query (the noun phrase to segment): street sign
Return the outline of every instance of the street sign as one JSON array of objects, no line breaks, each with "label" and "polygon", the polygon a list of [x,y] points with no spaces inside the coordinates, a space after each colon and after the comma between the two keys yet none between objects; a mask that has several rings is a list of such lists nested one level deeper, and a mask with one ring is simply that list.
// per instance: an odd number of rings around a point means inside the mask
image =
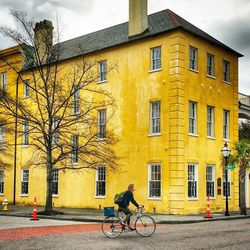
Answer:
[{"label": "street sign", "polygon": [[231,169],[232,170],[236,168],[235,164],[230,164],[228,165],[227,165],[226,169]]}]

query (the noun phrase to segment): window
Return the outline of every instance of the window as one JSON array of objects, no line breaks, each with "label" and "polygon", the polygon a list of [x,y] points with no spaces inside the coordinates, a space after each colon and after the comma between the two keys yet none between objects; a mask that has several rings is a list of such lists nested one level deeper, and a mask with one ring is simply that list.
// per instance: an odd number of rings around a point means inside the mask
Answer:
[{"label": "window", "polygon": [[150,105],[150,133],[153,134],[159,134],[161,132],[160,115],[160,101],[155,101],[157,102],[151,102]]},{"label": "window", "polygon": [[223,111],[223,138],[229,140],[229,118],[230,120],[229,114],[230,116],[229,111],[225,110],[223,110]]},{"label": "window", "polygon": [[4,145],[5,143],[5,127],[1,126],[0,129],[0,147]]},{"label": "window", "polygon": [[98,81],[101,82],[106,81],[107,79],[107,60],[102,60],[104,61],[100,61],[98,65],[99,71],[98,75],[99,77]]},{"label": "window", "polygon": [[4,193],[4,170],[0,170],[0,194],[3,195]]},{"label": "window", "polygon": [[215,195],[214,189],[215,191],[215,166],[211,165],[207,165],[206,168],[206,194],[207,196],[210,195],[210,197],[214,198],[215,197],[214,193]]},{"label": "window", "polygon": [[52,130],[53,128],[52,141],[55,145],[56,144],[59,142],[59,134],[58,130],[59,120],[60,118],[56,116],[55,115],[52,119]]},{"label": "window", "polygon": [[58,171],[57,169],[53,169],[52,172],[52,194],[56,196],[58,195]]},{"label": "window", "polygon": [[161,47],[155,47],[157,48],[152,48],[151,51],[151,70],[156,70],[161,69]]},{"label": "window", "polygon": [[189,67],[191,70],[196,70],[196,72],[198,68],[197,67],[197,50],[198,52],[197,48],[191,47],[190,45],[189,54],[190,52],[189,57],[190,62]]},{"label": "window", "polygon": [[72,113],[73,115],[81,113],[80,112],[80,89],[76,87],[75,87],[73,91],[74,91],[73,96],[72,109]]},{"label": "window", "polygon": [[214,70],[215,66],[214,65],[214,56],[210,54],[208,54],[207,57],[207,75],[210,76],[215,76]]},{"label": "window", "polygon": [[102,109],[104,110],[99,110],[98,113],[98,138],[101,139],[106,137],[106,109]]},{"label": "window", "polygon": [[189,102],[189,133],[192,134],[197,134],[197,103],[190,101]]},{"label": "window", "polygon": [[29,145],[29,123],[28,121],[24,121],[23,124],[23,143],[21,144],[25,145]]},{"label": "window", "polygon": [[7,87],[7,72],[2,72],[1,75],[1,87],[2,91],[6,91]]},{"label": "window", "polygon": [[148,185],[149,193],[149,198],[160,198],[161,196],[161,165],[159,164],[149,164],[149,174],[148,172],[149,178],[148,176],[149,181]]},{"label": "window", "polygon": [[30,84],[29,80],[24,80],[23,91],[24,98],[28,98],[30,95]]},{"label": "window", "polygon": [[198,166],[195,164],[189,164],[188,167],[188,197],[191,198],[196,198],[198,197],[197,193],[198,187],[197,188],[198,178]]},{"label": "window", "polygon": [[105,196],[106,194],[106,171],[105,167],[101,166],[96,170],[96,196]]},{"label": "window", "polygon": [[230,81],[229,77],[230,69],[230,63],[227,61],[223,60],[223,79],[225,82],[229,82]]},{"label": "window", "polygon": [[75,135],[71,137],[71,144],[72,150],[71,155],[72,159],[72,163],[76,163],[78,162],[78,158],[79,144],[79,136]]},{"label": "window", "polygon": [[[227,183],[228,183],[227,187],[228,193],[228,197],[230,197],[230,181],[231,183],[230,176],[231,178],[230,174],[230,170],[228,170],[227,173],[227,179],[228,177]],[[225,179],[226,175],[224,170],[223,172],[223,195],[225,198],[226,194],[226,183]]]},{"label": "window", "polygon": [[208,137],[212,137],[213,139],[214,135],[214,107],[208,106],[207,107],[207,135]]},{"label": "window", "polygon": [[28,195],[29,177],[29,169],[22,169],[21,184],[21,195]]}]

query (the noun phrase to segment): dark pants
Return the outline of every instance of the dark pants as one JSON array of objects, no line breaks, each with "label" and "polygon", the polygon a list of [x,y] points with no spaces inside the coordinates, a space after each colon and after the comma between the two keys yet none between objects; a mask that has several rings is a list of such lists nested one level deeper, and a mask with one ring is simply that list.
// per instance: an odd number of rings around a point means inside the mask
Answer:
[{"label": "dark pants", "polygon": [[118,211],[121,211],[125,213],[126,217],[123,222],[126,223],[126,221],[129,226],[130,224],[130,218],[132,215],[132,214],[131,210],[127,207],[127,208],[120,207],[119,206]]}]

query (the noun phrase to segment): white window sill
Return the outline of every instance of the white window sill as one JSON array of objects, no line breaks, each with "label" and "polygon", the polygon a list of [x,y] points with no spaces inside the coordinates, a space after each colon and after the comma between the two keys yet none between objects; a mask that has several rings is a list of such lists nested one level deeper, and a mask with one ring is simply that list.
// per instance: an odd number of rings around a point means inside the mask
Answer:
[{"label": "white window sill", "polygon": [[106,196],[95,196],[95,199],[106,199]]},{"label": "white window sill", "polygon": [[150,73],[152,73],[157,72],[162,70],[162,68],[158,68],[160,69],[154,69],[147,71]]},{"label": "white window sill", "polygon": [[78,166],[79,164],[79,162],[71,162],[71,165],[74,166]]},{"label": "white window sill", "polygon": [[30,146],[28,145],[22,145],[22,148],[28,148]]},{"label": "white window sill", "polygon": [[81,112],[73,113],[72,111],[71,115],[74,116],[81,114],[79,113]]},{"label": "white window sill", "polygon": [[60,196],[57,194],[52,194],[52,198],[58,198]]},{"label": "white window sill", "polygon": [[188,135],[194,137],[198,137],[200,135],[196,134],[189,133]]},{"label": "white window sill", "polygon": [[4,196],[4,193],[0,193],[0,196]]},{"label": "white window sill", "polygon": [[20,194],[20,197],[28,197],[28,194]]},{"label": "white window sill", "polygon": [[230,84],[232,84],[230,82],[223,80],[223,83],[225,83],[229,85]]},{"label": "white window sill", "polygon": [[189,70],[195,73],[199,73],[199,71],[194,69],[189,68]]},{"label": "white window sill", "polygon": [[149,137],[161,136],[161,133],[155,133],[151,134],[148,134],[148,138]]},{"label": "white window sill", "polygon": [[216,197],[211,197],[210,195],[210,200],[216,200]]},{"label": "white window sill", "polygon": [[100,141],[104,141],[108,139],[104,138],[98,138],[95,140]]},{"label": "white window sill", "polygon": [[[223,196],[223,200],[226,200],[226,197]],[[229,201],[231,198],[232,197],[228,197]]]},{"label": "white window sill", "polygon": [[211,75],[207,75],[207,77],[215,80],[216,78],[216,77]]},{"label": "white window sill", "polygon": [[31,97],[29,96],[23,96],[23,99],[29,99]]},{"label": "white window sill", "polygon": [[207,136],[207,139],[214,140],[216,140],[216,138],[214,137]]},{"label": "white window sill", "polygon": [[149,197],[146,199],[151,200],[156,200],[160,201],[161,199],[161,197]]},{"label": "white window sill", "polygon": [[223,138],[223,141],[226,142],[231,142],[231,140],[229,139]]},{"label": "white window sill", "polygon": [[103,80],[101,81],[97,81],[97,85],[98,84],[106,83],[107,81],[108,80]]},{"label": "white window sill", "polygon": [[196,198],[188,198],[188,201],[198,201],[199,200],[197,196]]}]

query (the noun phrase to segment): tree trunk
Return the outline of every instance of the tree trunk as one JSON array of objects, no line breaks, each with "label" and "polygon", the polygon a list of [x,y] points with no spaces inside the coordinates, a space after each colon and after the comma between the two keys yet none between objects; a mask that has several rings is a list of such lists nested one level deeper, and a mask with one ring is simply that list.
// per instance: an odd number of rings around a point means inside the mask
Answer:
[{"label": "tree trunk", "polygon": [[52,157],[51,152],[52,151],[48,150],[47,157],[47,165],[46,163],[47,176],[46,181],[47,179],[47,185],[46,200],[45,211],[43,211],[47,214],[52,214],[53,209],[52,204]]},{"label": "tree trunk", "polygon": [[241,181],[240,182],[240,215],[247,215],[246,205],[245,194],[245,183],[246,179],[245,178]]}]

